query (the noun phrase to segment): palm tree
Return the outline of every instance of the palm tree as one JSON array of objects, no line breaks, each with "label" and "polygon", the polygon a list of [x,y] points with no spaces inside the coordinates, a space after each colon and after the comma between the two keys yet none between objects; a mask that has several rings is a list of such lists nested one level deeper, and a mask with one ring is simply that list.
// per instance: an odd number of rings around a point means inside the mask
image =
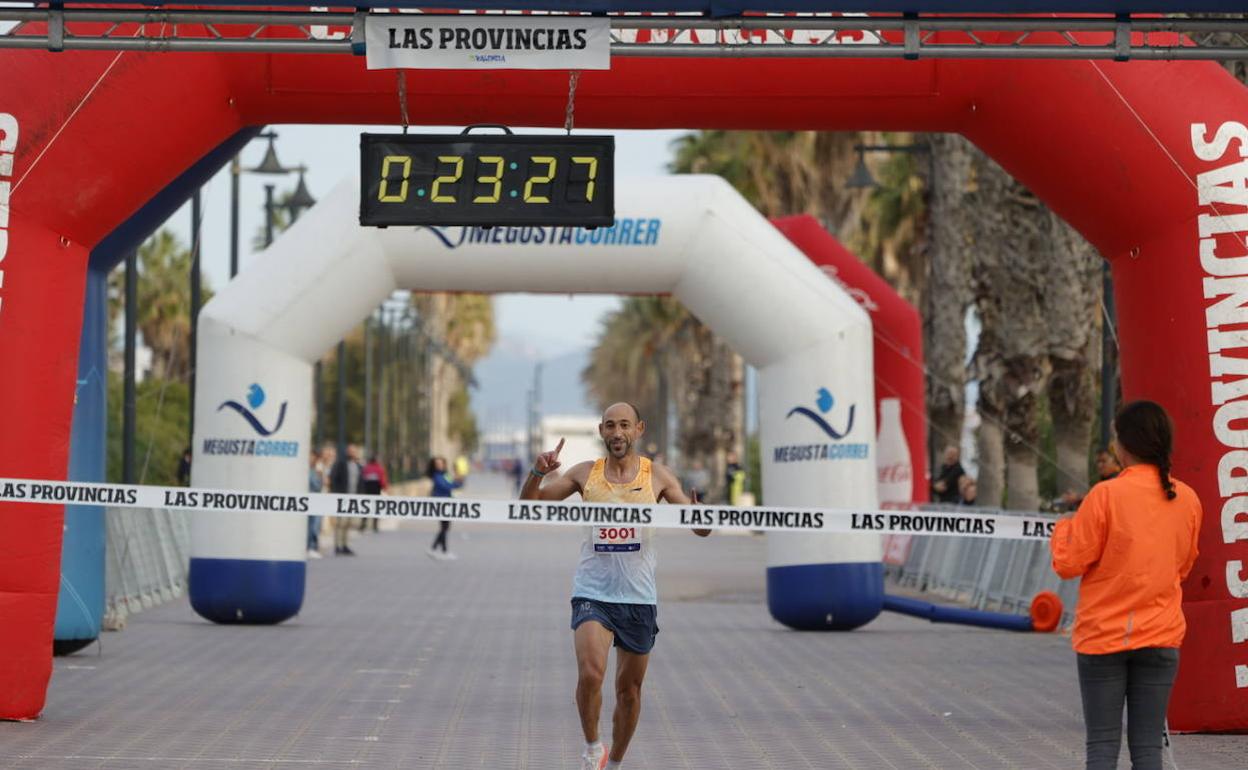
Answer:
[{"label": "palm tree", "polygon": [[[605,319],[598,340],[582,378],[601,407],[621,400],[636,403],[648,425],[647,447],[668,457],[673,446],[678,450],[683,464],[690,464],[696,460],[715,472],[713,478],[721,478],[727,450],[743,451],[743,364],[740,358],[676,301],[668,297],[632,297]],[[676,437],[669,435],[670,407],[676,406]]]},{"label": "palm tree", "polygon": [[[420,332],[426,344],[443,345],[461,362],[470,366],[488,353],[496,337],[492,298],[478,294],[452,294],[443,292],[413,295],[411,302],[420,319]],[[420,454],[453,456],[475,444],[477,432],[475,420],[469,408],[470,398],[467,386],[458,367],[444,355],[427,356],[427,384],[428,444],[427,451]]]},{"label": "palm tree", "polygon": [[[172,379],[189,382],[190,288],[191,253],[171,230],[162,228],[138,248],[137,313],[136,323],[144,344],[152,350],[152,376],[158,379]],[[110,324],[122,312],[124,301],[124,270],[115,270],[110,277]],[[211,287],[204,283],[202,301],[206,303],[212,296]]]},{"label": "palm tree", "polygon": [[681,378],[674,371],[688,354],[689,330],[698,323],[679,303],[669,297],[631,297],[605,319],[598,343],[591,353],[590,362],[582,376],[592,395],[602,407],[623,400],[637,404],[652,429],[651,436],[662,452],[668,449],[666,431],[672,382]]},{"label": "palm tree", "polygon": [[[1097,261],[1089,246],[1031,193],[985,155],[958,136],[939,138],[938,173],[933,199],[931,297],[927,322],[950,340],[965,346],[962,317],[968,293],[983,325],[970,372],[979,382],[978,410],[983,420],[977,436],[980,500],[1019,509],[1035,509],[1040,501],[1038,470],[1041,461],[1054,462],[1041,449],[1041,411],[1046,405],[1061,446],[1056,461],[1063,485],[1080,490],[1085,485],[1089,434],[1096,407],[1093,374],[1097,369]],[[946,396],[933,401],[931,419],[933,431],[960,429],[961,418],[939,408],[959,400],[964,382],[952,354],[955,345],[929,348],[932,391]]]}]

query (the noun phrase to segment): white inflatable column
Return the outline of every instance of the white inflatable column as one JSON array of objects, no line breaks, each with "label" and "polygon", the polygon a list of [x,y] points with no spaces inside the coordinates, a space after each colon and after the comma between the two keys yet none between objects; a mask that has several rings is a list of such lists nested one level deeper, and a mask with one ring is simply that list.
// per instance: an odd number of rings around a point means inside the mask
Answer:
[{"label": "white inflatable column", "polygon": [[[759,371],[760,442],[764,495],[768,506],[803,505],[874,508],[877,502],[871,326],[864,316],[864,323],[842,330],[835,339]],[[803,630],[849,630],[871,621],[882,611],[883,574],[880,536],[867,534],[827,534],[768,533],[767,605],[776,621]]]},{"label": "white inflatable column", "polygon": [[[201,319],[192,485],[225,490],[306,491],[308,482],[309,416],[312,412],[311,365],[283,351],[233,332],[212,318]],[[306,518],[284,515],[196,512],[192,516],[189,592],[193,609],[204,618],[219,623],[278,623],[297,614],[303,602],[305,580]]]},{"label": "white inflatable column", "polygon": [[[374,232],[359,228],[357,183],[348,179],[314,207],[205,306],[200,315],[192,479],[195,486],[239,491],[307,492],[313,390],[312,365],[395,289],[394,279]],[[303,601],[306,570],[306,517],[258,513],[193,513],[189,590],[192,606],[201,616],[218,623],[278,623],[297,614]]]},{"label": "white inflatable column", "polygon": [[[698,198],[707,208],[706,222],[690,251],[689,264],[674,294],[759,370],[759,421],[764,500],[768,506],[876,507],[875,416],[871,321],[863,309],[721,179],[701,183],[717,193]],[[883,575],[880,536],[769,533],[767,582],[769,610],[777,621],[797,629],[848,630],[872,621],[883,608]]]}]

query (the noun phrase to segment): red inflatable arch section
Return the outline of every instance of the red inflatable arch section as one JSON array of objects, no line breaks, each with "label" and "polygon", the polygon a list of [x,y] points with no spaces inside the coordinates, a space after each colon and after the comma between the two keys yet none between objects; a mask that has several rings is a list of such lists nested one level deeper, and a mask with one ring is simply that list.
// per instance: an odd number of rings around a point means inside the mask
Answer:
[{"label": "red inflatable arch section", "polygon": [[[946,131],[967,135],[1081,231],[1113,263],[1126,398],[1153,397],[1172,411],[1179,434],[1174,473],[1197,488],[1206,508],[1199,560],[1186,585],[1187,638],[1170,723],[1181,730],[1248,730],[1248,447],[1248,277],[1248,162],[1248,91],[1213,63],[988,62],[618,58],[610,71],[584,73],[577,93],[577,126]],[[88,250],[204,155],[244,128],[273,123],[399,123],[395,73],[366,71],[363,58],[327,55],[60,53],[6,50],[0,58],[0,191],[9,195],[11,210],[0,209],[0,476],[64,479]],[[41,711],[48,681],[62,518],[59,510],[35,505],[3,505],[0,529],[0,717],[33,717]],[[428,72],[407,77],[411,117],[416,124],[451,125],[477,122],[561,126],[568,78],[560,72]],[[326,153],[356,153],[354,145],[324,149]]]}]

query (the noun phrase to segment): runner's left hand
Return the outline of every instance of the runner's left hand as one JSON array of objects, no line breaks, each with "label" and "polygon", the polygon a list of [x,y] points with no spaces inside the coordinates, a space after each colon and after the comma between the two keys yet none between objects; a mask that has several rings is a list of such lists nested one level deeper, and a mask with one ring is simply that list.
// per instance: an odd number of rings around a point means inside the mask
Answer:
[{"label": "runner's left hand", "polygon": [[[700,537],[706,537],[710,535],[712,531],[711,529],[703,529],[700,528],[691,530],[694,534]],[[699,504],[698,491],[695,489],[690,492],[691,503],[695,504]]]}]

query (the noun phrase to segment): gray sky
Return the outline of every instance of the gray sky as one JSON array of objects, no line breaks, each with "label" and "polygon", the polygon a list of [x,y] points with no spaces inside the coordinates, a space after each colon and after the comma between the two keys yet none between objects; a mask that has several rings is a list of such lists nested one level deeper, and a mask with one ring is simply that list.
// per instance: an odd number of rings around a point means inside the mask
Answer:
[{"label": "gray sky", "polygon": [[[578,295],[499,295],[495,302],[499,335],[525,340],[539,357],[557,356],[592,343],[601,315],[619,304],[614,296]],[[289,125],[273,127],[278,135],[277,155],[284,166],[308,165],[306,181],[312,196],[319,199],[342,178],[358,171],[358,136],[362,131],[395,132],[394,126],[373,127],[338,125]],[[223,169],[204,188],[201,254],[206,278],[216,290],[228,283],[229,241],[229,169]],[[637,177],[664,173],[670,155],[669,144],[684,131],[606,131],[616,135],[616,177]],[[293,188],[298,178],[293,174],[288,178],[243,174],[240,185],[240,270],[256,257],[250,245],[263,224],[264,184],[276,183],[276,194]],[[191,216],[188,203],[167,223],[185,242],[189,242]],[[267,143],[256,139],[243,152],[243,168],[255,166],[262,159]],[[419,128],[429,132],[458,132],[457,128]]]}]

